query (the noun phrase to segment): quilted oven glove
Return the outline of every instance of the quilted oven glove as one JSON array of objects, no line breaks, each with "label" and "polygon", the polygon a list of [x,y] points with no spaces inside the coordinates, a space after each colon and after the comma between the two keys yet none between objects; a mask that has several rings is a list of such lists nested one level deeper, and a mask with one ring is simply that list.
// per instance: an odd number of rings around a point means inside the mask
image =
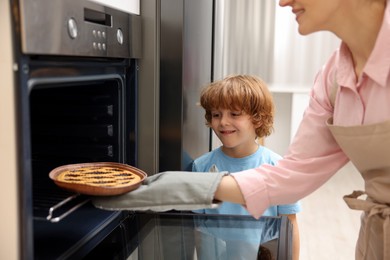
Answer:
[{"label": "quilted oven glove", "polygon": [[91,200],[95,207],[107,210],[122,210],[145,211],[149,210],[159,212],[174,210],[193,210],[205,208],[213,208],[218,206],[217,202],[213,201],[214,194],[223,176],[228,175],[228,172],[211,172],[207,173],[201,172],[193,172],[167,171],[148,177],[139,188],[123,195],[113,196],[95,197]]}]

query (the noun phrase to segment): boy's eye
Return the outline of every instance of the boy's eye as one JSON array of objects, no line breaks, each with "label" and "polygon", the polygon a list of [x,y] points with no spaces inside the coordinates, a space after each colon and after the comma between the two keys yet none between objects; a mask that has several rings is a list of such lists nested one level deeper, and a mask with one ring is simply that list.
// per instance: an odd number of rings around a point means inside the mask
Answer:
[{"label": "boy's eye", "polygon": [[216,118],[220,116],[220,114],[218,113],[211,113],[211,116],[214,118]]},{"label": "boy's eye", "polygon": [[243,114],[240,112],[231,112],[231,115],[234,116],[240,116]]}]

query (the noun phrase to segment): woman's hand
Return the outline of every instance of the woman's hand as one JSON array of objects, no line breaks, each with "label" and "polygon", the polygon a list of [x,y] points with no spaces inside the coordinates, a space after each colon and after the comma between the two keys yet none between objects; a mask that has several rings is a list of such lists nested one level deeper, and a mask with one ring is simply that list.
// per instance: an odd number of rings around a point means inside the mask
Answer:
[{"label": "woman's hand", "polygon": [[217,207],[219,205],[214,202],[214,194],[223,177],[229,173],[225,172],[189,172],[170,171],[156,174],[147,178],[144,182],[138,189],[122,195],[116,196],[94,197],[92,201],[95,207],[107,210],[125,210],[144,211],[149,210],[159,212],[173,210],[192,210]]}]

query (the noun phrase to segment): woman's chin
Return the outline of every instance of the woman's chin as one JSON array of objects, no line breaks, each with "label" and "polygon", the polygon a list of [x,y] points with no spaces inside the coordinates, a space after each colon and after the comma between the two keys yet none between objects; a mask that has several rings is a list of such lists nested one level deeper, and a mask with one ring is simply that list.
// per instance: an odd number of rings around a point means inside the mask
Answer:
[{"label": "woman's chin", "polygon": [[311,34],[318,31],[318,30],[309,29],[309,28],[299,25],[298,30],[299,34],[304,36],[307,35]]}]

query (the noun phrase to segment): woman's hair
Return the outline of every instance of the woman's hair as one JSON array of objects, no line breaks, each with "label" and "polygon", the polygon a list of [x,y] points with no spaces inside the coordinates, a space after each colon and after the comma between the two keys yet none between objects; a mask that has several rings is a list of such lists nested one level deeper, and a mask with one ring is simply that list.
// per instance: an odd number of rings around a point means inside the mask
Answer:
[{"label": "woman's hair", "polygon": [[253,125],[260,125],[256,130],[256,135],[260,138],[271,135],[273,129],[274,107],[272,96],[265,82],[256,76],[246,75],[232,75],[223,79],[211,83],[204,88],[201,92],[200,104],[205,110],[206,125],[210,126],[212,117],[211,116],[211,111],[217,109],[227,109],[235,111],[242,111],[251,116]]}]

